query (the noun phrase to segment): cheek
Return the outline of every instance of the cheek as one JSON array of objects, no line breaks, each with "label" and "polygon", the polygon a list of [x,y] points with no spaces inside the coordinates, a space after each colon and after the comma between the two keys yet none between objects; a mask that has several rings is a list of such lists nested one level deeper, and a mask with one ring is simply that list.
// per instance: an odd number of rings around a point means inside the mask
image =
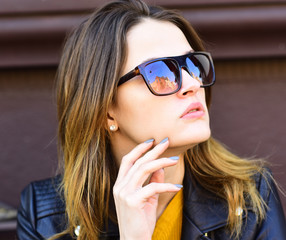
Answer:
[{"label": "cheek", "polygon": [[145,141],[150,135],[145,131],[150,128],[151,128],[151,124],[155,122],[151,120],[157,112],[158,107],[155,106],[153,97],[152,93],[146,92],[149,91],[145,86],[146,90],[143,87],[142,91],[125,91],[125,89],[121,89],[118,92],[117,100],[116,117],[121,133],[125,135],[131,135],[135,138],[141,138],[137,141]]},{"label": "cheek", "polygon": [[201,103],[205,106],[206,106],[206,98],[205,89],[203,88],[199,88],[198,93],[197,91],[197,95]]},{"label": "cheek", "polygon": [[119,89],[118,93],[117,100],[118,109],[117,114],[121,120],[122,123],[124,122],[122,120],[128,120],[132,122],[136,119],[140,119],[143,115],[144,117],[146,111],[149,104],[148,99],[148,97],[146,97],[146,92],[143,85],[142,90],[143,91],[137,91],[139,90],[131,85],[135,84],[130,83],[132,84],[126,84],[126,87],[124,88]]}]

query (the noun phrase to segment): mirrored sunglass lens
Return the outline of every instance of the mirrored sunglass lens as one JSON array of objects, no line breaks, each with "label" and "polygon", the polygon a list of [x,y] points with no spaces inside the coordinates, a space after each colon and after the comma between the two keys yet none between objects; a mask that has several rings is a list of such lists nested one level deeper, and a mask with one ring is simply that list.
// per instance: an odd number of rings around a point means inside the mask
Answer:
[{"label": "mirrored sunglass lens", "polygon": [[209,59],[204,55],[192,55],[186,59],[187,66],[191,75],[194,79],[196,79],[202,83],[203,84],[210,84],[212,80],[211,77],[211,68]]},{"label": "mirrored sunglass lens", "polygon": [[177,66],[175,62],[171,60],[161,60],[159,61],[153,62],[145,66],[145,72],[149,86],[153,89],[153,91],[159,94],[165,94],[173,92],[178,89],[178,81],[176,76],[178,76],[178,71]]}]

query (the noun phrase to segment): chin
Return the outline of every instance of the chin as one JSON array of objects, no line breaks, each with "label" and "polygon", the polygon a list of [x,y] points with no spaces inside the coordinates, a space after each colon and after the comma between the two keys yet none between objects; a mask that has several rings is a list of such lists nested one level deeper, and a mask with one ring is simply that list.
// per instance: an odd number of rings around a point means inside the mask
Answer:
[{"label": "chin", "polygon": [[183,133],[183,135],[177,136],[173,138],[170,137],[170,147],[181,147],[185,149],[186,150],[191,148],[195,146],[200,143],[207,141],[210,137],[211,136],[211,132],[210,128],[201,129],[203,128],[199,129],[198,129],[191,131],[187,131]]},{"label": "chin", "polygon": [[191,139],[189,143],[189,147],[190,146],[192,147],[197,145],[208,140],[210,138],[211,134],[209,133],[210,134],[205,134],[198,137],[194,139]]},{"label": "chin", "polygon": [[198,144],[202,142],[203,142],[207,141],[210,137],[211,136],[211,132],[210,128],[208,128],[202,131],[202,129],[196,136],[195,142]]}]

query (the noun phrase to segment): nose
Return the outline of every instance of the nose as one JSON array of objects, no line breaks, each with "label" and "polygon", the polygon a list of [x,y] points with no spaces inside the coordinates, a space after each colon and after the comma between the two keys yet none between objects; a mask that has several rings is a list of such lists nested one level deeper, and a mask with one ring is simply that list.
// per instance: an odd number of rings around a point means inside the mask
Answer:
[{"label": "nose", "polygon": [[179,95],[182,97],[190,95],[195,95],[200,88],[200,83],[198,80],[191,76],[191,74],[184,69],[183,68],[181,69],[182,73],[181,75],[182,79],[182,84],[181,88],[178,92],[178,96]]}]

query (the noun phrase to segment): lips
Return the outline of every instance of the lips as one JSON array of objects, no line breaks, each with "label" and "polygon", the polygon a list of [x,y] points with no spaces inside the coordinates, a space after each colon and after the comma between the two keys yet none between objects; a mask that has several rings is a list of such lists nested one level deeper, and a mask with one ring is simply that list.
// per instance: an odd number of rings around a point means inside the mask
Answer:
[{"label": "lips", "polygon": [[196,103],[191,103],[183,113],[180,118],[189,119],[195,118],[199,118],[202,117],[205,113],[203,105],[199,102],[194,102]]}]

